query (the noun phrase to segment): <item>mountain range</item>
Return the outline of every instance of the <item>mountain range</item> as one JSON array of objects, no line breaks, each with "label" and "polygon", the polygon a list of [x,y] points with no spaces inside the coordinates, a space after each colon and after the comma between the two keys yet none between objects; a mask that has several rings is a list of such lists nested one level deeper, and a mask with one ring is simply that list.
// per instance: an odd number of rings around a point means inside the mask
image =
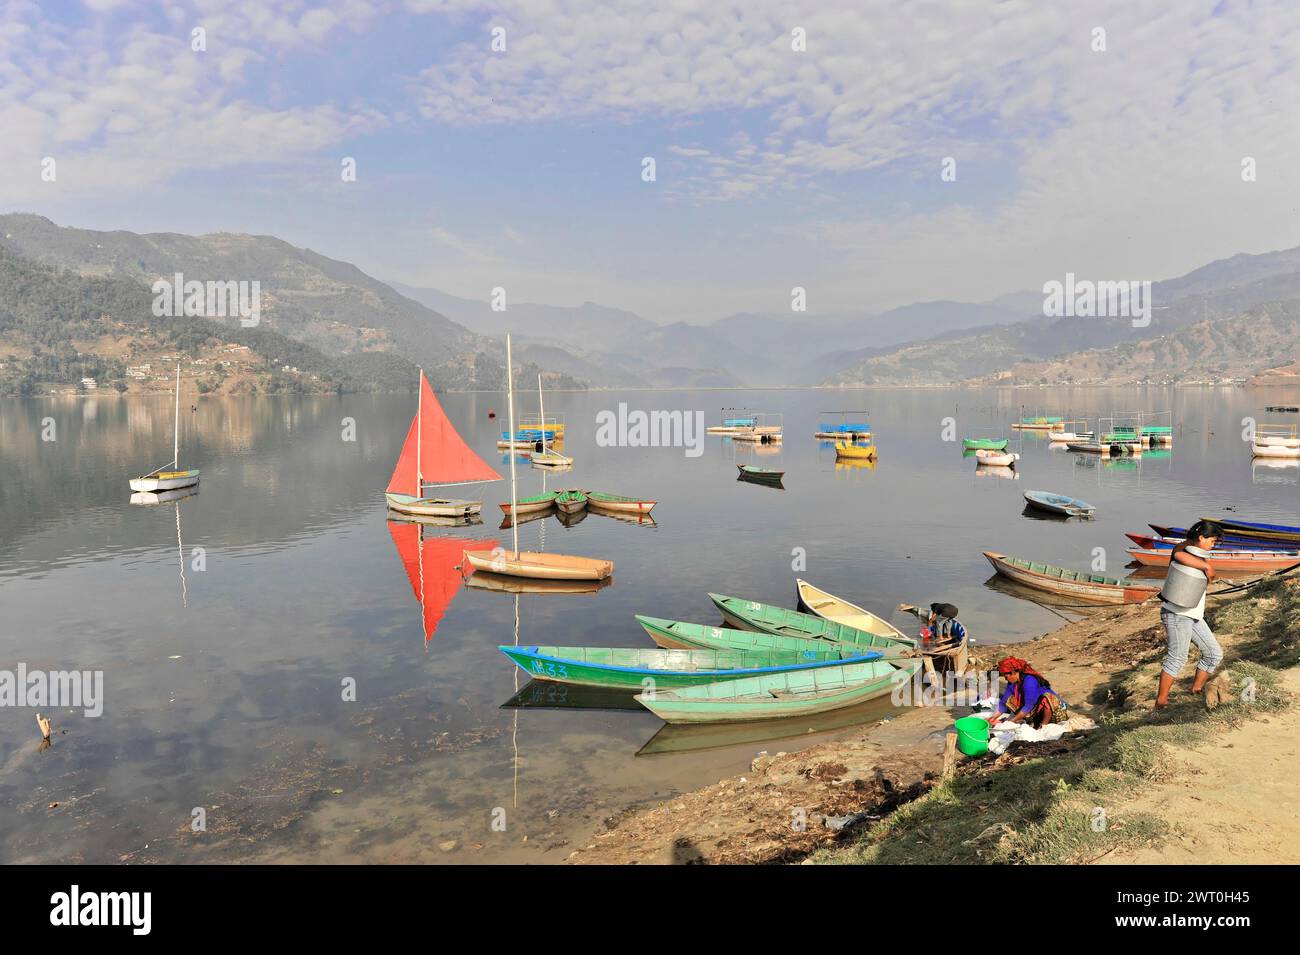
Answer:
[{"label": "mountain range", "polygon": [[[189,353],[227,368],[213,350],[243,345],[252,355],[235,376],[193,370],[209,390],[410,390],[423,367],[437,389],[501,389],[504,385],[502,333],[514,332],[518,382],[534,382],[540,372],[550,388],[682,388],[760,386],[894,386],[1246,379],[1289,380],[1294,376],[1271,372],[1297,355],[1293,304],[1300,300],[1300,249],[1229,257],[1152,286],[1152,322],[1139,328],[1126,318],[1046,318],[1041,291],[1018,292],[987,302],[928,301],[876,313],[735,313],[706,324],[652,320],[627,310],[590,302],[572,306],[514,302],[504,311],[438,290],[381,281],[352,265],[265,235],[104,232],[63,227],[34,214],[0,216],[0,394],[73,383],[92,372],[135,391],[138,381],[120,378],[124,370],[186,342]],[[179,275],[190,281],[257,280],[262,294],[261,324],[245,330],[235,317],[163,322],[149,312],[152,283]],[[114,306],[94,311],[100,299]]]}]

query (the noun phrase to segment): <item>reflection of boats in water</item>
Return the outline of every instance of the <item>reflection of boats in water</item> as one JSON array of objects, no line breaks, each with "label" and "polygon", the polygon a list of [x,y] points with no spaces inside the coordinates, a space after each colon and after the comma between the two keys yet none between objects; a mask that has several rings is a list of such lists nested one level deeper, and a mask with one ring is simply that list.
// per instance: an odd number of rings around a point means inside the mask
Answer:
[{"label": "reflection of boats in water", "polygon": [[496,540],[479,540],[456,536],[430,536],[426,541],[422,522],[389,519],[388,524],[397,552],[404,566],[415,596],[421,605],[423,634],[426,642],[431,639],[446,609],[450,604],[462,582],[461,561],[466,547],[496,547]]},{"label": "reflection of boats in water", "polygon": [[1039,590],[1017,584],[1000,575],[995,574],[984,582],[984,586],[1007,595],[1026,600],[1055,611],[1066,610],[1082,613],[1096,609],[1106,609],[1109,605],[1097,603],[1084,603],[1078,599]]},{"label": "reflection of boats in water", "polygon": [[570,709],[613,710],[637,712],[649,715],[647,710],[636,701],[634,693],[626,691],[541,680],[532,680],[511,698],[500,706],[504,709]]},{"label": "reflection of boats in water", "polygon": [[984,465],[977,468],[974,474],[978,477],[996,477],[1005,479],[1020,480],[1020,475],[1018,471],[1010,466],[988,465]]},{"label": "reflection of boats in water", "polygon": [[190,497],[199,495],[199,488],[195,484],[186,487],[157,492],[135,492],[130,497],[130,504],[140,506],[149,506],[177,501]]},{"label": "reflection of boats in water", "polygon": [[460,516],[443,516],[400,514],[394,511],[388,518],[390,522],[417,524],[429,527],[465,527],[483,524],[481,514],[472,514]]},{"label": "reflection of boats in water", "polygon": [[853,707],[802,717],[744,723],[666,724],[637,751],[637,757],[692,752],[736,746],[751,746],[758,743],[793,738],[803,738],[856,726],[875,723],[898,710],[886,695]]},{"label": "reflection of boats in water", "polygon": [[553,516],[557,513],[553,507],[546,510],[529,512],[519,514],[517,518],[513,520],[509,514],[504,517],[499,529],[508,529],[517,524],[522,525],[533,521],[540,520]]},{"label": "reflection of boats in water", "polygon": [[1294,460],[1256,457],[1252,459],[1252,484],[1295,484],[1300,483],[1300,460]]},{"label": "reflection of boats in water", "polygon": [[574,526],[586,519],[588,513],[585,508],[571,513],[567,513],[563,511],[556,511],[555,515],[560,524],[566,528]]},{"label": "reflection of boats in water", "polygon": [[612,576],[600,580],[557,580],[537,578],[526,578],[497,574],[477,569],[466,581],[467,586],[477,589],[516,594],[595,594],[600,590],[613,584]]}]

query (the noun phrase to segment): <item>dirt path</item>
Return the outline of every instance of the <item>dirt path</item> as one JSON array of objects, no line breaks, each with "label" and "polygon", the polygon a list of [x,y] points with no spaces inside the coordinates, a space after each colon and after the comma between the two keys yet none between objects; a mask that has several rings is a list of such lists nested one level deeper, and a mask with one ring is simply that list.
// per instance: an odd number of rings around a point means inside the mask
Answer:
[{"label": "dirt path", "polygon": [[[1104,864],[1179,864],[1300,863],[1300,778],[1295,772],[1300,741],[1300,707],[1252,721],[1214,737],[1203,746],[1175,751],[1179,774],[1168,782],[1149,785],[1129,807],[1163,816],[1176,830],[1164,846],[1108,856]],[[1300,668],[1284,672],[1282,688],[1300,697]]]},{"label": "dirt path", "polygon": [[[609,829],[593,836],[569,858],[571,862],[598,864],[762,863],[795,861],[840,837],[823,819],[866,813],[868,819],[924,792],[942,770],[943,731],[967,708],[929,707],[910,709],[889,723],[864,725],[850,735],[792,753],[776,752],[756,757],[749,772],[669,800],[655,807],[628,811]],[[1092,714],[1087,698],[1094,688],[1163,652],[1164,642],[1154,607],[1123,607],[1099,611],[1037,640],[1007,647],[1045,672],[1077,713]],[[985,665],[1006,654],[997,647],[977,648],[977,656]]]}]

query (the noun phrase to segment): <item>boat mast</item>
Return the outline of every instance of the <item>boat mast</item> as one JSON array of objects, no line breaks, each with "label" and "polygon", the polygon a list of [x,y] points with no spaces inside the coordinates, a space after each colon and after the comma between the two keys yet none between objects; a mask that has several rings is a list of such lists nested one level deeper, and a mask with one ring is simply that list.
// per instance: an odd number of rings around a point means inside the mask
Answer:
[{"label": "boat mast", "polygon": [[423,498],[424,485],[421,468],[422,412],[422,396],[424,388],[424,375],[422,367],[420,373],[419,392],[417,410],[416,428],[417,438],[417,456],[416,460],[417,482],[417,498]]},{"label": "boat mast", "polygon": [[179,393],[180,371],[180,363],[178,360],[177,369],[175,403],[174,432],[174,457],[172,463],[173,467],[178,467],[179,461]]},{"label": "boat mast", "polygon": [[[509,429],[511,437],[510,441],[511,447],[509,452],[511,475],[511,510],[514,553],[516,560],[519,554],[516,485],[516,454],[513,444],[515,436],[515,423],[513,401],[513,386],[511,340],[508,332],[506,337],[507,353],[507,374]],[[544,422],[543,424],[543,440],[544,438]]]},{"label": "boat mast", "polygon": [[547,450],[545,433],[546,429],[545,424],[544,407],[542,393],[542,376],[540,371],[538,375],[539,393],[539,412],[541,431],[542,452],[544,456]]}]

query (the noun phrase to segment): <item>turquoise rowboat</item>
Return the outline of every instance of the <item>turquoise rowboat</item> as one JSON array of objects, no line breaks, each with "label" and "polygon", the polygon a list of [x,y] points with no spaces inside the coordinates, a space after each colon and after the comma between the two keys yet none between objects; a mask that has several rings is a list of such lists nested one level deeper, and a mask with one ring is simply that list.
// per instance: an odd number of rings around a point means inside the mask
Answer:
[{"label": "turquoise rowboat", "polygon": [[986,450],[1005,451],[1009,443],[1008,439],[997,440],[984,438],[975,439],[967,438],[963,440],[963,446],[964,450]]},{"label": "turquoise rowboat", "polygon": [[772,675],[879,659],[882,654],[866,650],[847,652],[824,642],[819,648],[801,651],[784,651],[767,649],[653,649],[529,646],[499,646],[500,650],[533,678],[593,687],[616,688],[640,691],[650,685],[658,687],[686,687],[761,675]]},{"label": "turquoise rowboat", "polygon": [[[736,628],[811,639],[821,639],[855,644],[860,642],[863,631],[835,621],[781,607],[710,592],[709,596],[728,624]],[[900,645],[912,648],[916,646],[916,639],[899,634],[887,635],[872,634],[887,645]]]},{"label": "turquoise rowboat", "polygon": [[835,647],[844,657],[879,651],[886,658],[908,656],[915,648],[906,641],[845,627],[834,632],[842,639],[836,640],[717,627],[653,617],[637,615],[636,620],[658,646],[670,649],[697,649],[793,652],[798,653],[825,651]]},{"label": "turquoise rowboat", "polygon": [[889,693],[896,684],[911,681],[922,660],[917,659],[897,662],[874,661],[746,678],[675,689],[641,692],[635,699],[668,723],[706,723],[767,720],[821,713],[849,707]]}]

